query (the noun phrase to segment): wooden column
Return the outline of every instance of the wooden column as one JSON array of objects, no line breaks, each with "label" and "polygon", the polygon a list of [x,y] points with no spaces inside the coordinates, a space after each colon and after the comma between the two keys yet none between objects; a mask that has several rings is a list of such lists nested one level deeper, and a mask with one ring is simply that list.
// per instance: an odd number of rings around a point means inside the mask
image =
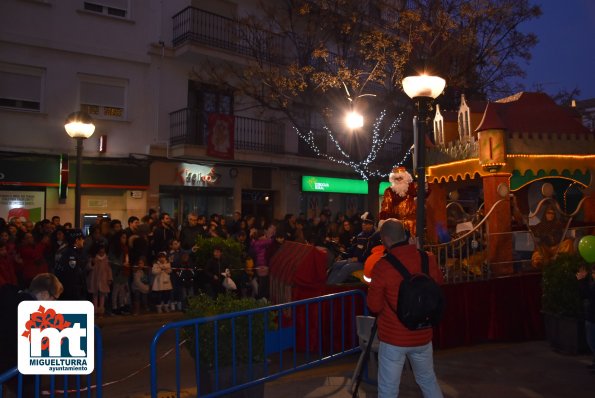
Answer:
[{"label": "wooden column", "polygon": [[447,206],[447,194],[443,184],[433,183],[428,185],[430,193],[426,200],[426,219],[427,237],[428,243],[438,243],[438,237],[436,229],[437,225],[441,223],[445,229],[447,225],[446,204]]},{"label": "wooden column", "polygon": [[511,232],[511,219],[510,200],[508,194],[504,199],[498,192],[498,185],[505,184],[509,189],[510,173],[494,173],[483,177],[484,203],[484,214],[487,214],[499,200],[505,199],[506,201],[497,205],[487,221],[488,243],[488,256],[491,266],[492,274],[495,276],[513,274],[513,240]]},{"label": "wooden column", "polygon": [[595,192],[591,193],[583,203],[584,208],[583,212],[584,216],[584,222],[587,223],[592,222],[590,223],[595,222]]}]

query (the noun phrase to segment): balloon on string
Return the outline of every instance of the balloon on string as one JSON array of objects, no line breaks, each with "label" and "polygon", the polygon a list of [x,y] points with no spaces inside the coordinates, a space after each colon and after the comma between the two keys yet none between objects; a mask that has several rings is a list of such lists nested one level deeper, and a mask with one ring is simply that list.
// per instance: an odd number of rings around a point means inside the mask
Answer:
[{"label": "balloon on string", "polygon": [[595,262],[595,235],[586,235],[580,239],[578,246],[579,253],[586,262],[591,263]]}]

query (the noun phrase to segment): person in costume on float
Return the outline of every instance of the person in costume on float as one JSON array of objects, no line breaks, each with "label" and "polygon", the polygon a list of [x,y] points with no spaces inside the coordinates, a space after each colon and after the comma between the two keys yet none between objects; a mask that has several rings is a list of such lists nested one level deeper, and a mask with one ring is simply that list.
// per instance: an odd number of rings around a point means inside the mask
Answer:
[{"label": "person in costume on float", "polygon": [[[417,185],[410,173],[403,167],[395,167],[389,175],[390,187],[386,188],[383,197],[379,214],[379,219],[383,220],[391,218],[395,218],[402,221],[405,227],[409,232],[410,236],[416,236],[416,207]],[[426,195],[429,195],[429,191],[426,187]]]},{"label": "person in costume on float", "polygon": [[567,238],[562,236],[566,231],[565,225],[562,221],[558,219],[557,213],[555,207],[550,205],[546,209],[544,213],[544,219],[532,228],[532,231],[537,243],[535,250],[532,255],[531,263],[534,268],[541,268],[552,260],[560,253],[574,253],[574,243],[573,239]]}]

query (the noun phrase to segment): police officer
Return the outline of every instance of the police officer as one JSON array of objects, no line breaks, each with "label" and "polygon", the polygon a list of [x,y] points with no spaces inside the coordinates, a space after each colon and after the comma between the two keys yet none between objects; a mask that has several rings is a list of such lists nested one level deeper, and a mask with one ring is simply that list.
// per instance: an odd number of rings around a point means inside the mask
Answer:
[{"label": "police officer", "polygon": [[87,300],[87,293],[85,275],[85,270],[87,259],[84,253],[83,247],[84,243],[84,235],[80,229],[73,229],[66,232],[69,242],[69,246],[65,251],[55,269],[55,273],[63,285],[64,291],[61,298],[65,300]]}]

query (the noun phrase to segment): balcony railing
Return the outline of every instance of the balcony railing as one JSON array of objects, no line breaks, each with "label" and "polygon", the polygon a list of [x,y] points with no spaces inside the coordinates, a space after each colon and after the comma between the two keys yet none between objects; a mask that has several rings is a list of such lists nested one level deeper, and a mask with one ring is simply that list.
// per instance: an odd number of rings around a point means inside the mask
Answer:
[{"label": "balcony railing", "polygon": [[200,43],[212,47],[228,50],[241,55],[259,58],[270,62],[283,64],[284,59],[283,55],[284,47],[282,37],[273,33],[246,25],[236,20],[193,7],[187,7],[172,17],[173,21],[173,45],[178,46],[189,41]]},{"label": "balcony railing", "polygon": [[[271,153],[284,153],[284,143],[285,129],[282,123],[260,120],[239,116],[235,116],[234,141],[234,148],[237,150],[242,150]],[[170,145],[190,145],[205,146],[207,142],[208,127],[207,123],[208,115],[195,109],[186,108],[170,113]]]}]

